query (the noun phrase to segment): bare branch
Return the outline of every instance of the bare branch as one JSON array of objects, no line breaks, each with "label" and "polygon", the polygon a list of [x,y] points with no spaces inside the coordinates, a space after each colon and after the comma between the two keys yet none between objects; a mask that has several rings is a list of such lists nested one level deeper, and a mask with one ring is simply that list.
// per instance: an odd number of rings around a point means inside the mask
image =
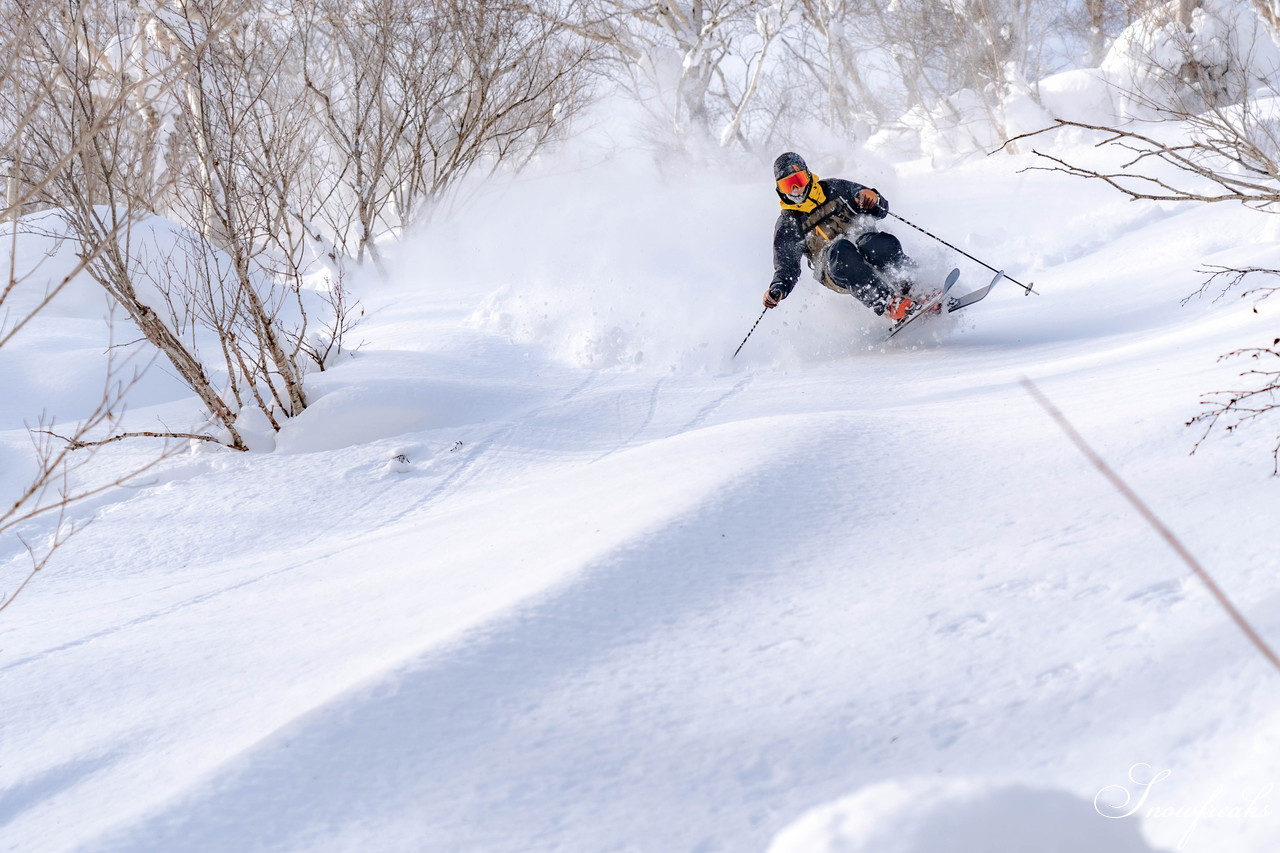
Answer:
[{"label": "bare branch", "polygon": [[[1022,171],[1055,171],[1078,177],[1100,180],[1134,200],[1217,202],[1241,202],[1261,210],[1271,211],[1280,200],[1280,176],[1273,172],[1264,180],[1248,180],[1226,172],[1227,164],[1240,161],[1241,155],[1232,156],[1231,151],[1244,147],[1239,141],[1224,146],[1221,136],[1209,139],[1192,135],[1192,141],[1181,143],[1168,142],[1133,130],[1059,119],[1052,126],[1010,138],[1002,147],[1065,128],[1073,128],[1102,134],[1106,137],[1094,144],[1098,148],[1110,147],[1133,154],[1115,170],[1104,171],[1078,165],[1034,148],[1035,155],[1056,165],[1049,167],[1029,167]],[[1139,171],[1137,167],[1144,167],[1149,159],[1172,168],[1171,174],[1196,179],[1219,188],[1218,192],[1203,192],[1149,171]]]},{"label": "bare branch", "polygon": [[132,438],[187,439],[222,444],[216,437],[205,434],[178,432],[139,431],[120,433],[105,439],[91,440],[85,440],[70,436],[63,435],[52,430],[41,429],[34,432],[51,436],[65,442],[71,450],[77,450],[94,447],[99,447]]}]

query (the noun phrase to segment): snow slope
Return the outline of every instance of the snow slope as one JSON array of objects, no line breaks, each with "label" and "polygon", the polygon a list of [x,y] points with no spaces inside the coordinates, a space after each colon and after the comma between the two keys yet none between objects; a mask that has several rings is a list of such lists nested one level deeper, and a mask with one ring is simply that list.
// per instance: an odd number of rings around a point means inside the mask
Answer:
[{"label": "snow slope", "polygon": [[[981,306],[883,342],[884,322],[806,279],[731,361],[768,281],[774,203],[766,174],[657,176],[630,160],[580,167],[481,191],[454,217],[401,248],[391,281],[363,283],[362,349],[308,381],[315,404],[279,436],[275,452],[241,455],[193,447],[135,490],[116,490],[79,513],[93,519],[0,620],[0,849],[18,851],[326,850],[707,853],[887,850],[886,832],[906,849],[989,850],[1040,831],[1044,849],[1152,849],[1252,853],[1276,850],[1280,682],[1169,550],[1085,461],[1019,384],[1030,377],[1184,540],[1266,637],[1280,643],[1277,480],[1270,476],[1274,422],[1213,439],[1191,456],[1199,394],[1232,384],[1241,367],[1216,361],[1223,351],[1271,342],[1276,306],[1195,298],[1198,263],[1277,264],[1268,219],[1239,210],[1135,205],[999,156],[938,173],[908,164],[843,173],[879,186],[902,215],[1031,282],[1039,297],[1006,282]],[[49,399],[64,420],[94,394],[102,343],[101,300],[80,287],[0,357],[6,389],[0,447],[4,486],[16,481],[26,437],[19,424]],[[194,413],[162,370],[151,372],[130,418],[180,420]],[[960,265],[964,290],[990,275],[901,224],[893,227],[932,277]],[[1131,817],[1099,792],[1142,794],[1140,764],[1167,771]],[[101,464],[122,469],[155,448],[114,447]],[[15,543],[0,555],[6,581],[22,567]],[[493,205],[508,211],[513,228],[492,234]]]}]

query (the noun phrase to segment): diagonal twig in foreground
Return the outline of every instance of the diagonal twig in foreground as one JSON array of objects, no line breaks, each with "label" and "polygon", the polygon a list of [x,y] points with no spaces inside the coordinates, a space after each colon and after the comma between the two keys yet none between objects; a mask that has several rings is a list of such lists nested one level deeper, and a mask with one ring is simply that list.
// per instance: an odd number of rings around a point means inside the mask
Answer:
[{"label": "diagonal twig in foreground", "polygon": [[1168,527],[1164,525],[1141,499],[1106,463],[1087,443],[1066,418],[1035,385],[1030,379],[1023,377],[1020,383],[1037,402],[1057,423],[1075,445],[1090,461],[1135,508],[1195,573],[1231,618],[1259,651],[1276,669],[1280,671],[1280,659],[1250,625],[1210,576]]}]

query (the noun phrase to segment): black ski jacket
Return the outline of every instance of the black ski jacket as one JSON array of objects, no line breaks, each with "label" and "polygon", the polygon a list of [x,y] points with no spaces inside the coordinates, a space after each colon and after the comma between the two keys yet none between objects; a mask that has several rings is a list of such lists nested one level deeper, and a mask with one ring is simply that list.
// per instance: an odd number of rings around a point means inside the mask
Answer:
[{"label": "black ski jacket", "polygon": [[875,208],[869,211],[857,210],[855,202],[856,192],[868,187],[845,179],[820,179],[815,182],[825,197],[823,202],[816,203],[816,191],[802,205],[793,205],[779,193],[784,208],[776,223],[773,243],[775,274],[769,289],[789,296],[801,274],[801,257],[807,256],[812,266],[816,254],[821,248],[841,235],[859,220],[886,218],[889,209],[887,200],[881,194]]}]

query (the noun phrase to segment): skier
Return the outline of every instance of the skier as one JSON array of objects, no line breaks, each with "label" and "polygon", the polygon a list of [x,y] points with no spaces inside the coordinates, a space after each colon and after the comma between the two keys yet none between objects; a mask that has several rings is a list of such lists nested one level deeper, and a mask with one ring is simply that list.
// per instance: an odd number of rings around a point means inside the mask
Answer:
[{"label": "skier", "polygon": [[801,273],[800,258],[806,256],[819,282],[838,293],[851,294],[876,313],[900,322],[918,309],[920,302],[910,298],[912,261],[904,254],[900,241],[892,234],[877,231],[873,222],[888,215],[888,203],[876,190],[844,179],[820,179],[811,173],[801,155],[786,151],[774,161],[774,176],[782,210],[774,228],[774,277],[762,300],[766,309],[774,307],[792,291]]}]

